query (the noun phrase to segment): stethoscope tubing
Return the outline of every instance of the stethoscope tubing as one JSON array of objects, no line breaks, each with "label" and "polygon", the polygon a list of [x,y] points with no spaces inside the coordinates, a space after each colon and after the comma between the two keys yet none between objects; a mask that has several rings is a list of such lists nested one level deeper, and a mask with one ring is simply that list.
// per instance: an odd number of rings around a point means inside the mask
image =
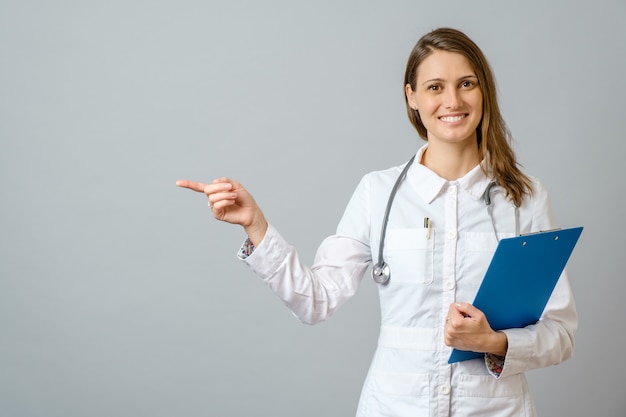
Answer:
[{"label": "stethoscope tubing", "polygon": [[398,177],[391,191],[385,211],[381,230],[378,257],[378,262],[373,266],[372,273],[372,277],[375,282],[379,284],[385,284],[389,281],[390,275],[389,266],[384,261],[383,254],[386,232],[390,211],[398,189],[405,178],[410,167],[413,163],[416,155],[412,155],[414,156],[408,161]]},{"label": "stethoscope tubing", "polygon": [[[376,283],[384,285],[388,283],[390,278],[391,273],[389,265],[384,260],[383,253],[387,227],[391,208],[396,194],[399,187],[406,177],[408,171],[415,159],[415,154],[406,164],[397,179],[391,191],[384,214],[380,236],[378,252],[378,259],[372,269],[372,278]],[[488,185],[483,194],[483,198],[493,227],[495,238],[499,242],[495,221],[493,217],[491,193],[492,189],[498,185],[495,181],[491,181]],[[515,204],[515,234],[519,236],[519,209]]]}]

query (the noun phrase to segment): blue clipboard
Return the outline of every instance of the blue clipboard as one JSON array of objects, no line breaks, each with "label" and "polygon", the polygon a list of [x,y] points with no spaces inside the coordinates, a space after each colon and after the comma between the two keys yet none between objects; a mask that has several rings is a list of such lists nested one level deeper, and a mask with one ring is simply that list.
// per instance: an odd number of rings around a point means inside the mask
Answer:
[{"label": "blue clipboard", "polygon": [[[576,227],[506,238],[500,240],[472,305],[484,312],[493,330],[502,330],[512,328],[520,328],[536,323],[539,319],[559,279],[582,232],[583,227]],[[448,364],[483,357],[483,353],[453,349]]]}]

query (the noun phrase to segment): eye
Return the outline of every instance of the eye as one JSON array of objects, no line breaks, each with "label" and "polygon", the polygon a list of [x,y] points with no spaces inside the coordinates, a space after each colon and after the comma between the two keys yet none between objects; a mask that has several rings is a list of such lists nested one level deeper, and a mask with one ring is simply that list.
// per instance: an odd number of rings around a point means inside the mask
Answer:
[{"label": "eye", "polygon": [[441,90],[441,86],[437,84],[432,84],[427,87],[427,89],[430,91],[435,91],[433,92],[439,91]]},{"label": "eye", "polygon": [[468,89],[473,87],[477,84],[474,81],[470,80],[466,80],[462,81],[460,87]]}]

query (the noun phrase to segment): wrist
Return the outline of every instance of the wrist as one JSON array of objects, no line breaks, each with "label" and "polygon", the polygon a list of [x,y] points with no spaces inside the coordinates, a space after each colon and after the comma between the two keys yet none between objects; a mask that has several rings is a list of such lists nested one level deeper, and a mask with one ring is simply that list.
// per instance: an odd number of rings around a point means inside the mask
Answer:
[{"label": "wrist", "polygon": [[250,240],[254,246],[258,246],[264,238],[267,231],[268,225],[266,220],[262,214],[259,219],[257,219],[244,227],[245,232]]},{"label": "wrist", "polygon": [[505,357],[508,349],[508,338],[504,332],[498,331],[494,332],[492,340],[488,353],[495,355]]}]

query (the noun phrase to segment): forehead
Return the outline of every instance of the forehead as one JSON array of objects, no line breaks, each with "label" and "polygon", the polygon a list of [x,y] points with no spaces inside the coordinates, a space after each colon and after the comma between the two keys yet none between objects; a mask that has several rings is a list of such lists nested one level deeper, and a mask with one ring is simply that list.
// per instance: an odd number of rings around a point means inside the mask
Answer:
[{"label": "forehead", "polygon": [[436,50],[421,62],[417,69],[417,80],[441,79],[445,80],[449,79],[453,80],[472,75],[476,77],[476,72],[466,57],[460,53]]}]

